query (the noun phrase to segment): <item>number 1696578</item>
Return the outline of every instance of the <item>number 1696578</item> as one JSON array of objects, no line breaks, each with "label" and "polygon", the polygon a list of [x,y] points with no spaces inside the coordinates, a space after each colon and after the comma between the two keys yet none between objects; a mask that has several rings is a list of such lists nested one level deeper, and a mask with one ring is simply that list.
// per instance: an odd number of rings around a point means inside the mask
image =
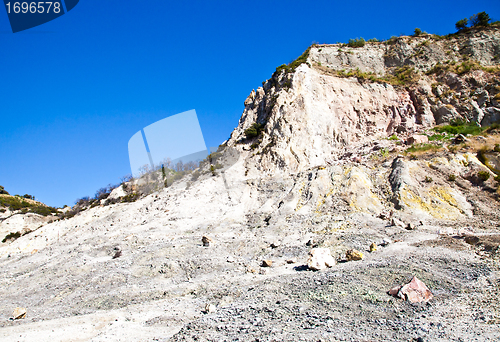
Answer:
[{"label": "number 1696578", "polygon": [[61,2],[50,2],[40,1],[38,2],[15,2],[13,3],[9,2],[5,4],[8,13],[10,14],[11,12],[16,13],[49,13],[52,11],[54,13],[61,13]]}]

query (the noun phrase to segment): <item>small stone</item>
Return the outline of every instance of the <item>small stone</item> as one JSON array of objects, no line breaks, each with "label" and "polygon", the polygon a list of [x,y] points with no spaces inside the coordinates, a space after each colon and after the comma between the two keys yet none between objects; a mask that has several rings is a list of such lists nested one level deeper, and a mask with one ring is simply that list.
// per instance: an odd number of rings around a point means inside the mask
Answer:
[{"label": "small stone", "polygon": [[415,227],[412,223],[408,223],[406,227],[406,230],[414,230],[415,228]]},{"label": "small stone", "polygon": [[268,271],[270,271],[266,268],[262,268],[259,270],[259,274],[264,275],[268,274]]},{"label": "small stone", "polygon": [[215,305],[214,304],[210,304],[208,302],[205,306],[205,308],[204,312],[207,314],[211,313],[215,313],[217,310]]},{"label": "small stone", "polygon": [[424,135],[411,135],[407,140],[407,145],[418,144],[428,143],[428,137]]},{"label": "small stone", "polygon": [[235,261],[235,260],[232,256],[228,256],[227,258],[227,262],[230,263],[234,263]]},{"label": "small stone", "polygon": [[297,259],[295,258],[290,258],[292,259],[287,259],[286,262],[288,264],[293,264],[297,262]]},{"label": "small stone", "polygon": [[352,249],[347,251],[346,252],[346,257],[347,261],[358,261],[363,259],[364,257],[363,253],[362,253],[359,251]]},{"label": "small stone", "polygon": [[203,236],[202,238],[202,242],[204,247],[209,247],[211,243],[212,245],[214,242],[214,240],[206,236]]},{"label": "small stone", "polygon": [[393,241],[389,240],[391,239],[386,238],[382,239],[382,240],[380,244],[380,246],[383,246],[384,247],[388,245]]},{"label": "small stone", "polygon": [[334,258],[332,257],[328,248],[313,248],[309,253],[309,257],[307,263],[309,269],[316,271],[330,267],[334,266],[336,262]]},{"label": "small stone", "polygon": [[280,246],[281,244],[281,242],[279,241],[273,241],[275,242],[271,243],[270,247],[274,249]]},{"label": "small stone", "polygon": [[26,318],[27,314],[27,309],[25,308],[18,307],[16,308],[15,308],[12,314],[12,319],[16,320],[18,319],[22,319]]},{"label": "small stone", "polygon": [[258,272],[252,267],[248,267],[247,269],[247,273],[254,273],[254,274]]},{"label": "small stone", "polygon": [[468,141],[468,140],[463,134],[459,134],[454,138],[453,142],[456,144],[458,144],[463,143]]},{"label": "small stone", "polygon": [[400,227],[400,228],[404,227],[404,223],[400,220],[396,218],[392,218],[391,223],[392,226]]},{"label": "small stone", "polygon": [[377,250],[377,246],[374,241],[370,246],[369,250],[371,251],[369,252],[373,252]]},{"label": "small stone", "polygon": [[274,263],[270,260],[263,260],[261,266],[262,267],[272,267],[272,263]]}]

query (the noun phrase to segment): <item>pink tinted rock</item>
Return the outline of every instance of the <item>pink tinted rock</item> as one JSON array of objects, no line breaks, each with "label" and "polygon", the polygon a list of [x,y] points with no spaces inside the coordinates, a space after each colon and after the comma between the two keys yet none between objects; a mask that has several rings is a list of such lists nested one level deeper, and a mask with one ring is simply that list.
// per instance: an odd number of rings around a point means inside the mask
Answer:
[{"label": "pink tinted rock", "polygon": [[432,294],[425,284],[416,277],[413,277],[409,283],[402,286],[395,287],[388,291],[388,294],[392,295],[399,298],[415,303],[426,302],[433,298]]}]

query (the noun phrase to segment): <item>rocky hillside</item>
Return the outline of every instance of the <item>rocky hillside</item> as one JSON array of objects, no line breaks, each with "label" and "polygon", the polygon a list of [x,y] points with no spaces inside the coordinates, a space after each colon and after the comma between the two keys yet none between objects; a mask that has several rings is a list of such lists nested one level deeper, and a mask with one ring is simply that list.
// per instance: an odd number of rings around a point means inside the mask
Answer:
[{"label": "rocky hillside", "polygon": [[[356,48],[343,45],[313,45],[296,62],[278,68],[275,74],[247,98],[243,115],[231,138],[193,173],[176,180],[173,184],[143,196],[135,190],[157,176],[133,181],[112,191],[111,200],[103,200],[0,246],[1,287],[0,310],[0,339],[26,341],[108,340],[119,341],[379,341],[488,341],[500,338],[499,278],[500,237],[499,182],[500,155],[499,104],[498,60],[500,33],[496,26],[444,38],[435,36],[401,37]],[[389,290],[407,283],[416,275],[433,295],[418,303],[402,293],[403,286],[390,295]],[[124,203],[117,198],[133,198]]]},{"label": "rocky hillside", "polygon": [[348,148],[396,134],[403,138],[427,128],[459,119],[486,125],[500,121],[500,27],[491,27],[447,37],[427,35],[416,37],[398,37],[385,42],[371,42],[362,47],[351,48],[345,44],[313,45],[297,61],[288,66],[280,66],[273,76],[247,98],[243,115],[228,145],[233,146],[241,142],[248,142],[244,131],[257,123],[264,134],[250,143],[256,154],[254,160],[258,170],[274,170],[278,167],[294,172],[317,166],[325,165],[344,156]]}]

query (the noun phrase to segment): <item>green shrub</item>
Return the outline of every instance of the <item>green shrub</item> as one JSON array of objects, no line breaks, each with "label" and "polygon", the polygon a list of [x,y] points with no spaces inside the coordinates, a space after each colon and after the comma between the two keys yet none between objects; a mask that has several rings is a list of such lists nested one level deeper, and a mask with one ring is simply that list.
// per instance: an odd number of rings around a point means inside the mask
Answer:
[{"label": "green shrub", "polygon": [[466,18],[460,20],[455,23],[455,28],[458,30],[456,31],[461,31],[467,28],[468,23],[468,19]]},{"label": "green shrub", "polygon": [[255,137],[259,136],[262,131],[264,127],[264,125],[257,123],[253,123],[250,128],[249,128],[244,131],[246,138],[250,139]]},{"label": "green shrub", "polygon": [[488,26],[488,25],[491,20],[489,16],[485,11],[478,13],[471,16],[470,19],[470,23],[472,27],[484,26]]},{"label": "green shrub", "polygon": [[6,190],[5,190],[3,186],[0,186],[0,194],[10,195],[9,194]]},{"label": "green shrub", "polygon": [[388,140],[399,140],[399,139],[396,134],[391,135],[393,136],[388,137]]},{"label": "green shrub", "polygon": [[260,140],[258,141],[253,143],[250,147],[252,150],[256,149],[260,144],[261,141]]},{"label": "green shrub", "polygon": [[384,158],[388,157],[389,155],[389,150],[386,148],[382,148],[380,151],[381,156]]},{"label": "green shrub", "polygon": [[282,71],[285,71],[285,73],[290,73],[294,72],[297,67],[304,63],[307,63],[307,59],[309,56],[311,46],[304,51],[304,53],[295,60],[288,64],[282,64],[281,66],[277,67],[275,72],[273,73],[272,78],[273,78],[278,75],[280,75]]},{"label": "green shrub", "polygon": [[21,237],[21,233],[19,232],[12,233],[12,232],[7,235],[6,235],[2,241],[2,243],[8,242],[6,241],[13,239],[11,240],[15,240],[20,237]]},{"label": "green shrub", "polygon": [[370,38],[372,39],[368,39],[367,42],[374,43],[380,42],[380,40],[376,38]]},{"label": "green shrub", "polygon": [[431,177],[427,176],[425,178],[425,182],[428,183],[434,182],[433,181],[433,179]]},{"label": "green shrub", "polygon": [[415,28],[414,33],[413,37],[414,36],[416,37],[421,35],[422,34],[422,30],[419,28]]},{"label": "green shrub", "polygon": [[138,193],[132,193],[122,197],[122,202],[133,202],[137,201],[140,197],[140,194]]},{"label": "green shrub", "polygon": [[363,47],[365,44],[366,43],[364,39],[362,38],[357,38],[355,39],[351,39],[349,40],[347,45],[350,47]]},{"label": "green shrub", "polygon": [[490,173],[486,171],[479,171],[477,174],[478,177],[481,182],[483,182],[487,181],[490,177]]},{"label": "green shrub", "polygon": [[495,144],[494,151],[496,152],[500,152],[500,144]]},{"label": "green shrub", "polygon": [[448,177],[448,181],[455,181],[456,180],[456,176],[454,174],[450,174]]}]

